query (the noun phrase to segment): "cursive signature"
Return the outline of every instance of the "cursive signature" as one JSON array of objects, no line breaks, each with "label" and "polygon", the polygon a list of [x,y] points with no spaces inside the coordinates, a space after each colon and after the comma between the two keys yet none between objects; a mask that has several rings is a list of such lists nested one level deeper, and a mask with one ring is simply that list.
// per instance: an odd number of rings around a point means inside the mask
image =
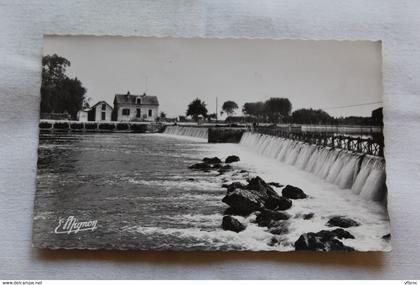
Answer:
[{"label": "cursive signature", "polygon": [[54,229],[54,233],[59,234],[66,234],[77,233],[83,231],[89,231],[87,230],[93,231],[97,229],[97,220],[84,221],[80,221],[76,218],[74,216],[70,216],[66,218],[59,218],[57,227]]}]

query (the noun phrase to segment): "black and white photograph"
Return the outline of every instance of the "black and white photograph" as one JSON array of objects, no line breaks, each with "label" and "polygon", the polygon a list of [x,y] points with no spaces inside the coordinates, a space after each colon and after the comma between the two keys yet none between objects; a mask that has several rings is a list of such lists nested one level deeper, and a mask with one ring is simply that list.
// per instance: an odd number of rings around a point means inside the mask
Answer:
[{"label": "black and white photograph", "polygon": [[106,36],[52,36],[44,36],[37,172],[32,241],[33,247],[53,249],[90,249],[198,251],[391,251],[391,233],[387,202],[383,125],[382,41],[299,40],[273,39],[141,37]]}]

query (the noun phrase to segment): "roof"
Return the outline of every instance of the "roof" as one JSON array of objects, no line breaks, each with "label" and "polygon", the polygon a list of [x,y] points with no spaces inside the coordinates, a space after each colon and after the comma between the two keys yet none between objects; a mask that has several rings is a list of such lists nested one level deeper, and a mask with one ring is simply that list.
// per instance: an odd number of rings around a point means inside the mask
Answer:
[{"label": "roof", "polygon": [[116,94],[115,97],[114,102],[117,102],[118,104],[125,103],[132,104],[136,104],[136,100],[137,98],[141,98],[141,105],[159,105],[158,101],[157,96],[142,94],[144,95],[128,94],[130,93],[126,94]]},{"label": "roof", "polygon": [[113,107],[105,101],[100,101],[98,102],[89,109],[91,109],[95,108],[97,105],[105,103],[106,104],[112,109],[113,109]]}]

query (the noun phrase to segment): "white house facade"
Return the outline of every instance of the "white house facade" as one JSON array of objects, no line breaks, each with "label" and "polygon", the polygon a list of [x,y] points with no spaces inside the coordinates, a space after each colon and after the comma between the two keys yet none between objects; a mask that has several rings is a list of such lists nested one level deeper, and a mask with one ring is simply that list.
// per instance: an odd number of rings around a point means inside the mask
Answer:
[{"label": "white house facade", "polygon": [[90,111],[89,112],[88,120],[91,121],[111,121],[112,119],[113,108],[107,102],[103,101],[99,101],[99,102],[92,106]]},{"label": "white house facade", "polygon": [[130,94],[128,91],[127,94],[116,94],[114,100],[114,106],[113,119],[117,121],[155,121],[158,117],[159,108],[159,104],[158,100],[156,96],[148,95],[145,93],[141,95]]}]

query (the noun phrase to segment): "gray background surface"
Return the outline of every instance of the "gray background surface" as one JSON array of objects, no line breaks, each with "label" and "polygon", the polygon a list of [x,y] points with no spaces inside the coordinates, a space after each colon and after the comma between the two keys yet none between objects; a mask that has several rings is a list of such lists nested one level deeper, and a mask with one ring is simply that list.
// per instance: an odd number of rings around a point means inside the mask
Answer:
[{"label": "gray background surface", "polygon": [[[331,279],[355,279],[370,278],[409,279],[420,278],[420,230],[418,226],[420,197],[418,193],[420,186],[420,93],[420,1],[351,0],[343,1],[326,0],[246,1],[8,1],[1,0],[0,5],[0,228],[0,278],[63,279],[117,278],[136,279],[163,278],[220,278]],[[384,90],[386,151],[390,213],[393,230],[393,251],[389,253],[331,253],[208,253],[77,251],[39,251],[31,248],[31,221],[36,171],[40,75],[42,48],[42,36],[46,34],[81,34],[204,37],[234,37],[383,40]]]}]

